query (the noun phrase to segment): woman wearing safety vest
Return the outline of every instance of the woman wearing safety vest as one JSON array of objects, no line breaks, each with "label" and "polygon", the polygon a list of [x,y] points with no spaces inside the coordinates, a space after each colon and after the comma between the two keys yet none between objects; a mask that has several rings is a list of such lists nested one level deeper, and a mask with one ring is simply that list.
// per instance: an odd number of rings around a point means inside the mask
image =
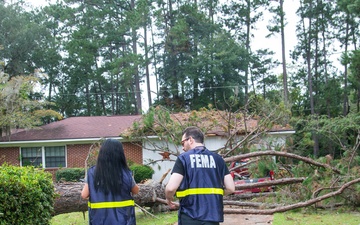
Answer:
[{"label": "woman wearing safety vest", "polygon": [[235,190],[235,184],[223,159],[219,154],[209,151],[204,145],[204,135],[200,129],[196,127],[188,127],[183,132],[181,143],[185,152],[178,156],[172,171],[172,174],[165,189],[165,194],[167,202],[171,209],[176,207],[173,201],[174,194],[180,199],[180,204],[178,218],[178,225],[219,225],[219,223],[224,221],[223,210],[223,195],[232,194]]},{"label": "woman wearing safety vest", "polygon": [[87,172],[86,183],[81,193],[81,197],[88,200],[89,225],[113,225],[117,224],[122,225],[135,225],[136,223],[133,194],[137,194],[139,191],[139,187],[135,182],[126,160],[123,148],[122,143],[114,139],[107,139],[101,146],[97,160],[96,166],[89,168]]}]

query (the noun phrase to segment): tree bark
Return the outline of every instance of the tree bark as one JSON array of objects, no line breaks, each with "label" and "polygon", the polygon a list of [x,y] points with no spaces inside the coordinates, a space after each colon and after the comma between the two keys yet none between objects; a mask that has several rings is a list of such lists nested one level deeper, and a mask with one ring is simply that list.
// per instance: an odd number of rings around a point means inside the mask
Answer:
[{"label": "tree bark", "polygon": [[[85,183],[79,182],[67,182],[63,183],[54,183],[55,191],[58,196],[55,200],[53,216],[66,213],[77,212],[84,212],[88,210],[88,205],[87,207],[88,200],[82,199],[80,195],[83,187]],[[164,203],[160,202],[156,199],[165,199],[164,186],[157,182],[151,181],[145,184],[138,184],[140,188],[139,193],[133,196],[136,204],[141,207],[142,206],[153,207]]]},{"label": "tree bark", "polygon": [[230,162],[246,158],[250,158],[260,156],[267,155],[282,156],[280,157],[294,158],[316,166],[325,168],[330,169],[335,172],[335,173],[340,174],[340,171],[337,169],[333,167],[328,164],[323,164],[309,158],[300,156],[295,154],[284,152],[270,150],[268,151],[261,151],[244,154],[239,155],[225,158],[224,159],[225,162]]},{"label": "tree bark", "polygon": [[240,190],[249,189],[257,187],[262,187],[276,185],[290,184],[303,182],[306,178],[285,178],[281,179],[275,180],[255,183],[249,183],[239,184],[235,186],[236,191],[237,190]]},{"label": "tree bark", "polygon": [[223,197],[224,201],[243,201],[245,199],[252,199],[262,197],[266,197],[264,198],[271,197],[275,197],[276,195],[276,193],[274,192],[262,192],[260,193],[250,193],[236,194],[225,196]]},{"label": "tree bark", "polygon": [[[224,204],[241,206],[266,207],[273,208],[271,209],[235,209],[225,208],[223,213],[230,214],[273,214],[279,212],[284,212],[290,210],[309,206],[328,198],[341,194],[352,185],[360,182],[360,177],[342,185],[338,190],[337,190],[321,196],[319,197],[313,198],[307,201],[301,202],[286,206],[270,205],[264,205],[260,203],[252,203],[254,204],[237,202],[227,200],[232,196],[224,196]],[[84,184],[79,182],[71,182],[67,183],[55,183],[55,191],[59,196],[56,200],[54,206],[54,216],[65,213],[76,212],[83,212],[87,211],[87,200],[81,199],[80,194]],[[163,184],[152,181],[145,184],[139,184],[140,188],[139,194],[134,196],[135,203],[139,206],[154,206],[164,204],[166,204]],[[300,180],[304,178],[295,178],[293,179],[283,179],[278,182],[284,184],[290,182],[294,182],[298,179]],[[264,185],[269,185],[264,182]]]},{"label": "tree bark", "polygon": [[275,208],[281,206],[280,204],[273,204],[258,202],[249,202],[231,201],[225,200],[223,201],[224,205],[228,205],[244,207],[261,208]]},{"label": "tree bark", "polygon": [[66,213],[77,212],[84,212],[88,210],[87,202],[89,202],[86,200],[81,198],[80,194],[82,189],[84,185],[84,183],[80,182],[67,182],[65,183],[56,183],[54,184],[55,188],[55,193],[59,196],[55,198],[54,211],[54,216],[57,215]]}]

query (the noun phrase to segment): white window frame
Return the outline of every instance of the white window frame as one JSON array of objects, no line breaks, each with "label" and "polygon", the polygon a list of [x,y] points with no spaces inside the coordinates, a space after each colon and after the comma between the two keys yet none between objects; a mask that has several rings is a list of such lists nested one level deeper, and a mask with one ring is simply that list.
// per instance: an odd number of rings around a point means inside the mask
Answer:
[{"label": "white window frame", "polygon": [[46,163],[45,158],[45,148],[50,147],[63,147],[64,149],[65,166],[64,164],[61,168],[66,168],[67,166],[67,146],[65,145],[58,145],[56,146],[28,146],[20,147],[19,151],[20,153],[20,165],[23,166],[23,162],[22,149],[34,148],[41,148],[41,167],[45,169],[59,168],[61,167],[45,167]]}]

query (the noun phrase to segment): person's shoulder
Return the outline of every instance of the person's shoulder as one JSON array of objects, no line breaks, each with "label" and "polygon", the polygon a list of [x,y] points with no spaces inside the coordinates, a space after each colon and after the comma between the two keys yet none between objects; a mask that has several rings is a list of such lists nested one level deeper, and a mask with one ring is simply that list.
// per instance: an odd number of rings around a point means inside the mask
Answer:
[{"label": "person's shoulder", "polygon": [[95,166],[92,166],[88,168],[89,173],[91,170],[91,172],[95,170]]},{"label": "person's shoulder", "polygon": [[220,156],[217,152],[207,149],[209,148],[204,148],[209,152],[207,153]]},{"label": "person's shoulder", "polygon": [[188,152],[184,152],[178,155],[177,158],[177,159],[181,159],[190,154],[190,151],[186,151]]},{"label": "person's shoulder", "polygon": [[213,155],[213,157],[219,158],[223,159],[223,157],[219,154],[216,152],[212,151],[208,149],[206,149],[209,153],[209,154]]}]

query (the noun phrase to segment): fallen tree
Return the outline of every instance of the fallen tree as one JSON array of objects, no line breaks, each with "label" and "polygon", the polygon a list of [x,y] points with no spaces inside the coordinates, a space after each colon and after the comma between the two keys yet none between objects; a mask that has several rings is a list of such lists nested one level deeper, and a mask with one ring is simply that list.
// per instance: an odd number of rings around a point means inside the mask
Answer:
[{"label": "fallen tree", "polygon": [[360,183],[360,178],[358,178],[344,184],[337,190],[323,195],[306,201],[284,206],[278,207],[276,207],[272,209],[230,209],[228,208],[224,209],[224,213],[229,214],[264,214],[262,215],[268,214],[272,214],[286,211],[304,207],[310,206],[316,203],[324,200],[341,194],[348,188],[352,185],[357,184],[355,183]]},{"label": "fallen tree", "polygon": [[257,183],[247,183],[236,185],[235,188],[237,190],[242,190],[249,189],[257,187],[263,187],[275,185],[283,185],[288,184],[299,183],[303,182],[306,178],[285,178],[281,179],[275,180],[261,182]]},{"label": "fallen tree", "polygon": [[[340,195],[345,201],[350,198],[360,199],[359,194],[351,193],[350,186],[359,183],[358,174],[359,169],[355,161],[360,143],[360,136],[356,139],[356,143],[351,150],[347,149],[346,145],[342,145],[344,152],[340,161],[334,162],[332,157],[329,161],[317,160],[291,153],[287,149],[281,148],[281,151],[273,151],[277,147],[270,144],[262,144],[262,151],[246,153],[253,144],[257,149],[261,139],[265,140],[262,136],[268,134],[269,129],[268,125],[275,124],[274,117],[269,116],[261,120],[255,120],[245,114],[236,116],[229,112],[217,112],[212,110],[198,113],[191,113],[186,116],[181,114],[169,120],[163,118],[170,118],[163,109],[155,110],[154,114],[150,113],[148,117],[154,122],[150,129],[148,126],[137,126],[125,136],[136,141],[144,139],[148,140],[149,134],[161,137],[165,142],[166,146],[159,146],[154,142],[154,148],[146,149],[168,154],[179,155],[181,150],[175,146],[180,146],[179,138],[183,129],[189,125],[197,125],[208,131],[216,130],[221,135],[228,137],[226,144],[217,150],[224,158],[225,162],[231,162],[246,158],[253,158],[255,171],[263,165],[271,167],[270,162],[259,162],[268,156],[274,156],[295,159],[298,163],[293,165],[281,164],[271,168],[285,169],[287,173],[284,177],[291,177],[267,182],[255,183],[247,183],[235,186],[238,191],[258,187],[281,185],[278,191],[284,198],[274,204],[265,204],[264,198],[276,196],[275,192],[261,193],[250,193],[226,196],[224,198],[224,204],[232,207],[225,207],[225,213],[248,214],[271,214],[314,205],[315,207],[323,200]],[[152,182],[141,185],[139,194],[134,196],[137,207],[166,205],[163,182]],[[67,204],[58,204],[68,208],[55,211],[62,213],[68,210],[87,209],[86,200],[79,201],[80,188],[74,196],[73,204],[85,204],[83,205],[69,208],[71,203],[69,198],[61,200]],[[243,199],[256,198],[257,202],[244,202]],[[222,129],[218,124],[227,124],[227,129]],[[170,151],[170,144],[174,145],[177,151]],[[270,114],[276,117],[282,117],[274,111]],[[243,135],[240,141],[236,139],[237,135]],[[313,198],[309,199],[305,197],[312,193]],[[256,128],[249,125],[256,122]],[[333,191],[324,195],[325,191]],[[212,121],[217,121],[213,124],[208,123]],[[238,152],[239,149],[247,151]],[[76,192],[74,187],[72,191]]]},{"label": "fallen tree", "polygon": [[[279,206],[279,204],[267,204],[252,202],[242,202],[226,199],[231,199],[232,196],[226,196],[224,199],[224,205],[240,206],[245,207],[254,207],[257,209],[233,209],[225,208],[223,213],[230,214],[271,214],[309,206],[324,200],[341,194],[352,185],[360,182],[360,178],[358,178],[342,185],[339,189],[333,192],[311,199],[307,201],[285,206]],[[54,207],[54,215],[73,212],[83,212],[87,211],[87,200],[81,199],[80,194],[84,183],[78,182],[69,182],[65,183],[56,183],[55,186],[56,193],[60,196],[56,199]],[[164,192],[164,186],[157,182],[151,181],[144,184],[139,184],[140,188],[139,194],[133,196],[137,206],[144,210],[143,207],[153,207],[161,205],[166,205],[166,202]],[[277,182],[268,182],[238,185],[236,189],[245,189],[250,187],[258,187],[271,184],[269,183],[286,184],[302,181],[305,178],[296,178],[292,179],[283,179]],[[260,208],[273,208],[271,209],[258,209]],[[272,194],[271,192],[266,194]]]},{"label": "fallen tree", "polygon": [[[88,200],[81,198],[80,194],[84,184],[83,182],[65,182],[63,183],[54,183],[55,191],[57,195],[54,206],[54,214],[52,215],[57,215],[66,213],[77,212],[84,212],[88,210],[88,205],[87,207]],[[141,208],[144,207],[156,207],[165,203],[158,199],[165,199],[165,193],[163,185],[157,182],[153,181],[149,181],[143,184],[139,184],[140,190],[138,194],[134,195],[134,199],[137,206]]]},{"label": "fallen tree", "polygon": [[64,183],[56,183],[54,184],[55,188],[55,192],[57,196],[55,200],[54,207],[54,214],[52,215],[57,215],[66,213],[75,212],[84,212],[88,210],[87,202],[89,201],[82,199],[80,195],[82,189],[84,185],[84,183],[80,182],[66,182]]},{"label": "fallen tree", "polygon": [[292,158],[303,161],[309,164],[314,165],[318,167],[326,168],[331,170],[340,175],[340,171],[336,168],[333,167],[328,164],[321,163],[314,160],[310,158],[297,155],[292,153],[269,150],[267,151],[261,151],[243,154],[235,156],[228,157],[223,159],[226,162],[230,162],[235,161],[246,158],[249,158],[261,156],[270,156],[268,155],[275,156],[279,156],[288,158]]}]

